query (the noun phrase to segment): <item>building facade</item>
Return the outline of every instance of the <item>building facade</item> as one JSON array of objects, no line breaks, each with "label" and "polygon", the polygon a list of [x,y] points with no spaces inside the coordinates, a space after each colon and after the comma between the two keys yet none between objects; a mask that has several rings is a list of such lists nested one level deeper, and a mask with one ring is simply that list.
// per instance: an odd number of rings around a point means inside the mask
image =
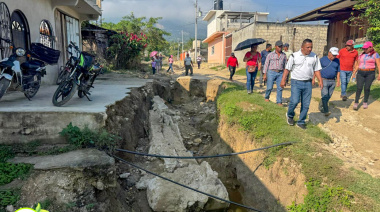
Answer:
[{"label": "building facade", "polygon": [[[321,58],[327,51],[327,33],[328,25],[316,25],[294,24],[277,23],[263,22],[257,22],[235,31],[231,33],[232,41],[232,52],[239,43],[247,39],[252,38],[262,38],[268,42],[258,46],[258,51],[262,52],[261,51],[265,49],[266,44],[272,44],[273,49],[276,41],[280,40],[284,43],[289,43],[290,47],[288,48],[294,52],[300,50],[303,40],[307,38],[313,40],[313,51]],[[245,50],[233,52],[238,59],[240,64],[244,64],[243,59],[245,54],[249,49]],[[228,57],[229,55],[225,56]]]},{"label": "building facade", "polygon": [[358,16],[362,11],[353,9],[353,6],[358,3],[358,1],[348,0],[337,0],[328,4],[305,13],[290,19],[286,21],[289,22],[296,23],[300,22],[321,21],[325,21],[328,25],[327,46],[328,48],[333,47],[344,48],[347,40],[354,40],[356,44],[363,44],[367,39],[367,33],[368,23],[357,23],[356,25],[352,25],[346,21],[353,15]]},{"label": "building facade", "polygon": [[[82,44],[81,33],[81,23],[85,20],[97,20],[101,14],[101,0],[13,0],[4,0],[0,4],[0,14],[2,14],[1,28],[0,37],[7,38],[12,40],[16,47],[22,47],[28,50],[32,42],[42,43],[47,46],[61,51],[61,55],[58,64],[54,65],[48,66],[47,70],[47,74],[43,79],[43,83],[53,84],[57,78],[59,67],[63,65],[67,59],[66,48],[71,41],[75,42],[81,49]],[[3,48],[1,48],[1,58],[7,57],[8,52]],[[0,42],[2,47],[6,46],[4,42]]]}]

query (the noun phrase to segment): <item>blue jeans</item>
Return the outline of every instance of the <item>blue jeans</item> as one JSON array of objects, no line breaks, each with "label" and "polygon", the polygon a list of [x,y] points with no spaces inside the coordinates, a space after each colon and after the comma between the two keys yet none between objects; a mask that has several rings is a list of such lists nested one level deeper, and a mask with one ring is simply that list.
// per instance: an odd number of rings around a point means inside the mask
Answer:
[{"label": "blue jeans", "polygon": [[294,118],[295,114],[295,112],[294,111],[300,101],[301,101],[301,107],[299,119],[297,123],[300,124],[305,124],[305,122],[309,108],[310,103],[312,95],[312,82],[305,82],[292,79],[291,80],[291,93],[290,102],[288,108],[287,116],[290,118]]},{"label": "blue jeans", "polygon": [[169,67],[167,71],[168,73],[171,69],[171,72],[174,72],[172,65],[172,63],[169,63]]},{"label": "blue jeans", "polygon": [[154,75],[156,72],[156,68],[154,67],[152,67],[152,71]]},{"label": "blue jeans", "polygon": [[346,95],[347,86],[350,80],[353,73],[352,71],[345,71],[341,70],[340,72],[341,84],[341,94],[342,96],[346,96],[347,94]]},{"label": "blue jeans", "polygon": [[255,79],[258,71],[256,66],[256,71],[251,73],[249,72],[248,71],[248,67],[246,67],[247,83],[247,91],[253,91],[253,86],[254,88]]},{"label": "blue jeans", "polygon": [[271,93],[273,88],[274,82],[276,82],[277,88],[276,104],[277,103],[282,103],[282,93],[283,89],[280,87],[281,79],[282,81],[283,72],[277,72],[269,70],[267,73],[267,87],[265,95],[265,99],[269,99],[269,97]]},{"label": "blue jeans", "polygon": [[327,80],[323,79],[323,87],[321,91],[323,111],[325,113],[329,112],[328,103],[334,91],[336,83],[335,84],[335,80]]}]

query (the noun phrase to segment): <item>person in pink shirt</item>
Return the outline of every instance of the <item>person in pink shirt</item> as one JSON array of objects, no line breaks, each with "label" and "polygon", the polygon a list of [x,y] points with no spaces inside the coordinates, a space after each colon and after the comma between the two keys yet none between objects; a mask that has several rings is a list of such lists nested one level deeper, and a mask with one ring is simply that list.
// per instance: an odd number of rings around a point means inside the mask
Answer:
[{"label": "person in pink shirt", "polygon": [[173,61],[173,55],[170,55],[169,60],[168,58],[169,66],[169,67],[167,71],[168,73],[170,69],[172,73],[174,73],[173,66],[172,67],[173,63],[174,59]]},{"label": "person in pink shirt", "polygon": [[[368,109],[368,101],[370,92],[370,88],[372,83],[375,79],[375,72],[376,66],[380,71],[380,58],[378,53],[374,50],[372,42],[368,41],[369,42],[365,42],[362,48],[363,52],[358,58],[358,65],[355,67],[353,75],[354,76],[356,75],[357,84],[357,88],[355,100],[353,107],[354,110],[357,110],[360,96],[364,87],[363,109]],[[380,74],[377,79],[380,81]]]}]

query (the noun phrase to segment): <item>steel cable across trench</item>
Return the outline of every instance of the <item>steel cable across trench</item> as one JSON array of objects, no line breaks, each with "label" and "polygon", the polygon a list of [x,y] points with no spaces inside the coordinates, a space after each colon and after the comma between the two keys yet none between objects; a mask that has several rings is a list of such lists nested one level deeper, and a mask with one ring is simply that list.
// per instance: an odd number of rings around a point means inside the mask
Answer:
[{"label": "steel cable across trench", "polygon": [[131,154],[133,154],[143,156],[153,157],[160,158],[164,158],[183,159],[197,159],[212,158],[223,157],[232,156],[236,155],[249,153],[252,152],[259,151],[263,150],[280,146],[289,145],[290,145],[296,142],[284,142],[286,143],[282,143],[269,146],[255,149],[240,152],[224,154],[208,156],[172,156],[162,155],[150,154],[138,152],[122,149],[115,149],[116,151],[125,152]]},{"label": "steel cable across trench", "polygon": [[[188,157],[182,156],[170,156],[151,154],[141,153],[123,149],[114,149],[117,151],[124,152],[137,155],[161,158],[185,159],[194,159],[211,158],[224,157],[231,156],[253,152],[263,150],[280,146],[289,145],[290,145],[296,142],[284,142],[286,143],[282,143],[269,146],[250,150],[240,152],[208,156],[192,156]],[[198,190],[182,184],[174,181],[168,178],[161,176],[160,175],[147,170],[123,159],[114,155],[112,155],[113,157],[122,162],[153,175],[160,178],[175,184],[186,188],[202,194],[221,201],[239,206],[250,210],[255,211],[262,212],[262,211],[249,206],[243,205],[242,204],[227,200],[221,198]]]}]

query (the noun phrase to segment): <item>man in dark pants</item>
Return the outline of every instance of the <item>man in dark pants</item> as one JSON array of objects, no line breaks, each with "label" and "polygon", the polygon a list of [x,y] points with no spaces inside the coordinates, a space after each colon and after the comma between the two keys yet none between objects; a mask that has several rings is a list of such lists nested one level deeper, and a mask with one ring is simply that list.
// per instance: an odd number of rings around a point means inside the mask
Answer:
[{"label": "man in dark pants", "polygon": [[235,73],[236,69],[239,65],[238,66],[238,61],[233,52],[232,52],[230,57],[229,58],[227,62],[227,69],[228,67],[230,72],[230,76],[229,80],[231,81],[234,79],[232,79]]},{"label": "man in dark pants", "polygon": [[272,46],[271,44],[267,44],[266,47],[266,49],[261,52],[261,57],[262,57],[261,61],[262,67],[261,69],[259,81],[260,87],[263,87],[263,81],[265,85],[265,83],[263,79],[264,74],[263,72],[263,68],[265,65],[266,58],[269,53],[271,53]]},{"label": "man in dark pants", "polygon": [[191,57],[189,57],[189,52],[188,54],[187,52],[186,57],[184,60],[185,71],[185,75],[187,76],[190,69],[190,76],[194,75],[193,74],[193,63]]},{"label": "man in dark pants", "polygon": [[291,95],[287,113],[286,114],[287,123],[292,126],[294,123],[295,110],[299,102],[301,101],[301,110],[297,124],[301,129],[306,129],[306,119],[312,95],[312,80],[315,75],[318,79],[320,88],[323,89],[323,83],[320,72],[321,68],[320,60],[318,58],[316,54],[312,52],[313,44],[311,39],[305,39],[302,44],[301,49],[293,54],[289,59],[286,65],[285,69],[281,83],[281,87],[285,89],[287,76],[291,71]]},{"label": "man in dark pants", "polygon": [[[339,49],[336,47],[332,47],[329,51],[328,56],[323,57],[320,59],[321,67],[322,65],[322,70],[320,71],[323,82],[323,87],[321,93],[321,100],[319,108],[321,111],[325,116],[329,116],[331,113],[329,112],[328,103],[334,91],[336,84],[335,80],[337,79],[337,85],[339,88],[340,84],[340,64],[339,59],[336,58],[339,53]],[[312,85],[313,84],[314,86],[315,82],[315,77],[313,77]]]}]

